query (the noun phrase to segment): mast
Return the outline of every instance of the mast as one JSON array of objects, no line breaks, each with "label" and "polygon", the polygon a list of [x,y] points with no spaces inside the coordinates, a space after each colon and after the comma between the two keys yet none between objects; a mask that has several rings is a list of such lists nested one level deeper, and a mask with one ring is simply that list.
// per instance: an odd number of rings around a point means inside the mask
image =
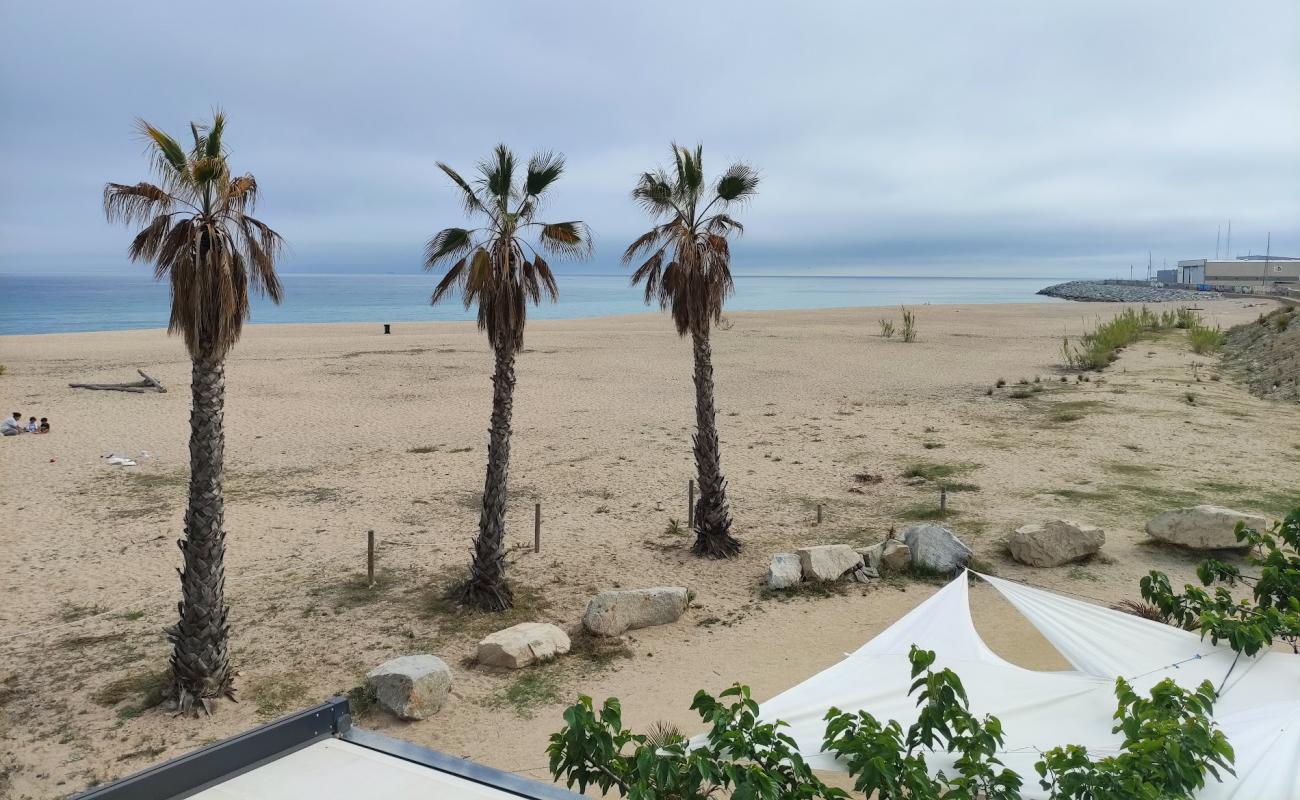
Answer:
[{"label": "mast", "polygon": [[1216,227],[1216,245],[1215,260],[1219,260],[1220,251],[1220,247],[1222,228],[1221,224]]},{"label": "mast", "polygon": [[1264,262],[1263,273],[1261,277],[1261,290],[1263,290],[1265,283],[1268,271],[1269,262],[1271,254],[1271,230],[1268,234],[1266,246],[1266,256]]}]

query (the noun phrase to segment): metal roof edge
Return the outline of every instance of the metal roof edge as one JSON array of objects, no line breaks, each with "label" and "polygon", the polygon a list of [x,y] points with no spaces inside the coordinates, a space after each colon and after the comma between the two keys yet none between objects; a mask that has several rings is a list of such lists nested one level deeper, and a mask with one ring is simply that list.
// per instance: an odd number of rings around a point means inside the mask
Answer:
[{"label": "metal roof edge", "polygon": [[352,728],[338,736],[341,740],[464,779],[533,800],[584,800],[583,796],[554,785],[483,765],[475,762],[430,749],[365,729]]}]

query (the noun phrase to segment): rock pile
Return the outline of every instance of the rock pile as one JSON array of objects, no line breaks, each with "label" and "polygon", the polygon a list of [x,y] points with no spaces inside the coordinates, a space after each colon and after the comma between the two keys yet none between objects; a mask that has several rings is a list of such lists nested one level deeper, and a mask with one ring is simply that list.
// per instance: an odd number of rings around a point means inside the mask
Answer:
[{"label": "rock pile", "polygon": [[787,589],[803,583],[825,583],[846,580],[863,583],[879,578],[882,573],[904,571],[911,562],[911,548],[901,540],[894,538],[891,531],[890,537],[872,547],[856,548],[841,544],[811,546],[798,549],[796,553],[779,553],[771,555],[767,576],[767,588],[775,590]]},{"label": "rock pile", "polygon": [[1215,292],[1158,287],[1109,284],[1093,281],[1072,281],[1047,287],[1037,292],[1037,294],[1071,300],[1087,302],[1126,302],[1149,303],[1176,301],[1205,301],[1222,299],[1221,295]]}]

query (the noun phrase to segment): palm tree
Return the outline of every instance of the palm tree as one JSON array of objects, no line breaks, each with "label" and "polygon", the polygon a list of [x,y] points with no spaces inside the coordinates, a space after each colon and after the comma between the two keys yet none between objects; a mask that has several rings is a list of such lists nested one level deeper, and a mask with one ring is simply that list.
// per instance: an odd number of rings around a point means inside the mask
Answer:
[{"label": "palm tree", "polygon": [[259,191],[253,175],[231,176],[223,141],[226,118],[219,110],[208,125],[191,124],[193,147],[188,153],[170,136],[141,119],[137,124],[150,149],[159,183],[107,184],[102,197],[107,220],[140,228],[128,250],[131,260],[153,263],[156,280],[168,279],[171,290],[169,333],[181,333],[192,361],[192,388],[189,491],[182,538],[178,543],[183,555],[179,620],[166,632],[173,646],[167,694],[177,711],[210,710],[213,698],[233,697],[233,677],[229,662],[228,608],[224,599],[224,360],[249,315],[249,290],[260,291],[278,303],[282,292],[274,267],[284,244],[279,234],[251,215]]},{"label": "palm tree", "polygon": [[538,305],[544,293],[554,300],[558,297],[557,283],[549,265],[524,236],[534,232],[539,248],[560,257],[583,258],[591,253],[591,237],[586,225],[579,221],[548,223],[534,221],[544,195],[564,170],[564,157],[551,153],[533,154],[520,181],[516,179],[516,158],[505,145],[497,145],[492,157],[478,164],[479,176],[472,185],[441,161],[437,165],[456,185],[467,217],[482,217],[483,225],[474,229],[446,228],[427,242],[424,264],[427,271],[450,262],[449,268],[434,290],[430,301],[435,304],[457,291],[467,309],[477,304],[478,329],[485,331],[494,353],[493,396],[487,466],[478,534],[475,540],[470,576],[456,591],[457,599],[465,605],[487,610],[503,610],[513,605],[513,594],[504,575],[504,531],[516,355],[522,346],[528,300]]},{"label": "palm tree", "polygon": [[649,254],[632,275],[632,284],[644,283],[646,304],[657,298],[661,308],[669,310],[679,334],[692,336],[696,398],[696,434],[692,440],[700,493],[694,511],[695,555],[729,559],[740,551],[740,542],[730,534],[731,525],[717,433],[710,331],[712,324],[721,321],[724,300],[733,291],[728,236],[742,233],[743,227],[726,212],[755,196],[759,179],[757,171],[740,161],[729,166],[715,184],[706,186],[702,163],[702,145],[692,151],[673,144],[673,173],[660,169],[642,174],[632,195],[658,224],[629,245],[622,258],[625,264]]}]

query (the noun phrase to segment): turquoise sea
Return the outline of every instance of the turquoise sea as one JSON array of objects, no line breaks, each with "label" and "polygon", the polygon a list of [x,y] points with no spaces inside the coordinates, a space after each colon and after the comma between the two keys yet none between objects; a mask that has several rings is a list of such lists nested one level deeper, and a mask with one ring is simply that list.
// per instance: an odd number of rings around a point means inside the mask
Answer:
[{"label": "turquoise sea", "polygon": [[[155,328],[167,326],[169,290],[146,275],[67,275],[12,274],[0,276],[0,335]],[[757,275],[736,275],[736,292],[726,306],[732,310],[762,310],[927,304],[1031,302],[1059,302],[1034,294],[1037,290],[1060,280],[1040,277],[960,277]],[[252,323],[385,322],[469,319],[468,313],[455,301],[432,307],[428,301],[436,278],[425,274],[283,274],[285,298],[278,307],[260,298],[253,303]],[[585,274],[559,275],[560,300],[529,311],[532,318],[549,319],[619,315],[646,311],[640,290],[629,287],[626,274]]]}]

